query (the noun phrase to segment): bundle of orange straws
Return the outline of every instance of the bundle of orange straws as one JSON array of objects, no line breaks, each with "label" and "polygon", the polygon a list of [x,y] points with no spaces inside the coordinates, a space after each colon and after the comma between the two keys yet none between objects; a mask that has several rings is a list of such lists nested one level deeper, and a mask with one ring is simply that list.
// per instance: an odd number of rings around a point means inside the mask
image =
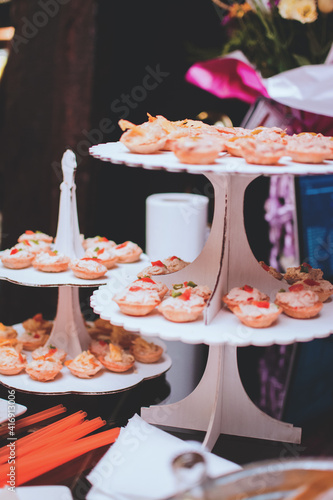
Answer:
[{"label": "bundle of orange straws", "polygon": [[[107,424],[99,417],[90,420],[86,419],[87,414],[81,410],[68,416],[62,418],[32,433],[17,439],[8,437],[8,443],[0,449],[0,487],[7,486],[10,475],[15,476],[15,486],[21,485],[92,450],[111,444],[117,439],[120,431],[119,427],[114,428],[88,435]],[[67,410],[61,404],[42,412],[18,420],[16,424],[16,430],[29,426]]]}]

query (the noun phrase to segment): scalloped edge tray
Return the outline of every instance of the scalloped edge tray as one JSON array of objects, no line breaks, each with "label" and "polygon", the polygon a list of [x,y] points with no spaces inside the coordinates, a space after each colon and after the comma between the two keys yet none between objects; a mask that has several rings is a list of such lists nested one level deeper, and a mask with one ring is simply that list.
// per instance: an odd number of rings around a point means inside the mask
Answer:
[{"label": "scalloped edge tray", "polygon": [[324,163],[318,164],[307,164],[294,162],[288,157],[281,158],[277,165],[272,166],[256,165],[249,164],[242,158],[230,156],[230,155],[222,152],[214,164],[206,165],[196,165],[180,163],[172,152],[161,152],[158,154],[143,155],[131,153],[121,142],[111,142],[93,146],[89,149],[90,155],[103,161],[111,162],[115,164],[123,164],[130,167],[140,167],[153,170],[164,169],[171,172],[185,172],[193,174],[203,174],[207,173],[226,174],[250,174],[277,175],[288,174],[297,175],[324,174],[333,173],[333,161],[327,159]]},{"label": "scalloped edge tray", "polygon": [[205,325],[202,319],[187,323],[174,323],[167,320],[156,310],[144,317],[137,317],[127,316],[121,313],[116,303],[112,301],[112,297],[116,290],[110,285],[104,285],[94,292],[91,297],[91,305],[94,311],[104,319],[109,320],[112,324],[121,326],[130,331],[138,331],[145,336],[158,336],[167,341],[174,340],[181,341],[185,343],[194,344],[204,343],[210,345],[228,344],[238,346],[246,346],[250,345],[261,346],[268,346],[274,344],[290,344],[296,342],[304,342],[319,338],[327,337],[333,333],[333,300],[329,299],[324,305],[318,317],[304,320],[291,318],[283,314],[279,316],[275,324],[268,328],[255,329],[242,324],[234,314],[224,307],[218,312],[209,325]]},{"label": "scalloped edge tray", "polygon": [[47,287],[72,286],[75,287],[97,287],[107,283],[112,279],[115,272],[117,272],[117,276],[125,280],[129,277],[135,275],[145,267],[150,261],[146,254],[142,254],[139,261],[132,263],[117,264],[117,266],[109,270],[103,278],[94,280],[85,280],[75,277],[74,273],[70,270],[59,273],[47,273],[36,270],[33,266],[25,269],[12,269],[6,268],[0,261],[0,279],[24,286]]},{"label": "scalloped edge tray", "polygon": [[[157,377],[169,370],[172,364],[171,358],[167,353],[166,345],[159,339],[149,339],[162,346],[164,350],[162,357],[159,362],[150,364],[139,363],[136,360],[134,369],[128,372],[122,373],[114,373],[104,369],[100,372],[90,379],[81,379],[76,377],[64,366],[62,370],[54,380],[47,382],[39,382],[31,379],[27,373],[23,372],[17,375],[8,376],[0,374],[0,382],[4,385],[24,392],[42,394],[65,394],[69,393],[90,394],[110,394],[124,391],[133,387],[145,380]],[[17,331],[19,336],[24,331],[22,324],[12,325]],[[31,361],[31,352],[23,351],[27,356],[27,360]]]}]

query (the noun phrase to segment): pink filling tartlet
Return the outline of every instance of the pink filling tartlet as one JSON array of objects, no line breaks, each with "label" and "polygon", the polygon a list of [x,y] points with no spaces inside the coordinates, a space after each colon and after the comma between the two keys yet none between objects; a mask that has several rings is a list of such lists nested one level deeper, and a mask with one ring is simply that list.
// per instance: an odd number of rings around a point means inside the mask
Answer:
[{"label": "pink filling tartlet", "polygon": [[83,279],[98,279],[102,277],[106,274],[108,270],[106,266],[100,260],[96,258],[85,257],[81,259],[75,259],[70,262],[69,266],[72,271],[76,277]]},{"label": "pink filling tartlet", "polygon": [[316,293],[310,290],[301,289],[298,285],[294,285],[289,288],[289,292],[278,292],[274,303],[282,307],[284,313],[291,317],[299,319],[305,319],[315,317],[319,313],[323,306],[323,304]]}]

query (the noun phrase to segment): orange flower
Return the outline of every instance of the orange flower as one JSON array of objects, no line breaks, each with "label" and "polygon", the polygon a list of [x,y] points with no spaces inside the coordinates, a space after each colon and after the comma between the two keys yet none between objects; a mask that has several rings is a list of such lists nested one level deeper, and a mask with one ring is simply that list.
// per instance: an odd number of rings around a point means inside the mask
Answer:
[{"label": "orange flower", "polygon": [[233,17],[241,18],[248,12],[252,10],[252,8],[250,4],[246,2],[242,4],[235,3],[230,6],[229,10],[229,14],[230,18],[235,18]]}]

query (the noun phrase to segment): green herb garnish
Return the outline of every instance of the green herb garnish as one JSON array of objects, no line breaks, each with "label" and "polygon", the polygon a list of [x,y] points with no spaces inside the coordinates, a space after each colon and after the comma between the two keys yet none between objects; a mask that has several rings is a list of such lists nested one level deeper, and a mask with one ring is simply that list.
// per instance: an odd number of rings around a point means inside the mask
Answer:
[{"label": "green herb garnish", "polygon": [[188,281],[187,284],[187,286],[194,288],[197,287],[197,283],[196,285],[193,281]]},{"label": "green herb garnish", "polygon": [[173,284],[173,288],[174,290],[178,290],[182,288],[183,288],[183,284],[175,284],[174,286]]}]

